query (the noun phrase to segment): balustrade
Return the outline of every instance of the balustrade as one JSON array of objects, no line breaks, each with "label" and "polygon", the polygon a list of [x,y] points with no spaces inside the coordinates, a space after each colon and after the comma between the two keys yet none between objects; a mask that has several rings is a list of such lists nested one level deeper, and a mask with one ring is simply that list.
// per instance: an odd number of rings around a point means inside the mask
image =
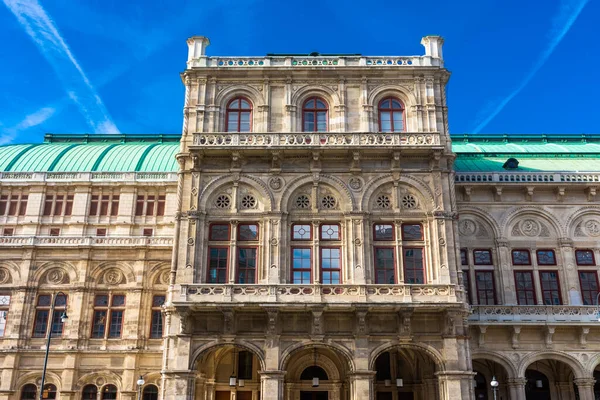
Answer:
[{"label": "balustrade", "polygon": [[157,246],[171,247],[173,244],[173,237],[146,237],[142,236],[138,237],[133,236],[129,237],[122,236],[110,237],[96,237],[74,236],[0,236],[0,247],[38,246],[90,246],[105,247],[121,246],[125,247],[134,246]]},{"label": "balustrade", "polygon": [[468,319],[472,323],[498,323],[517,322],[521,323],[534,322],[551,322],[555,323],[562,322],[597,322],[597,312],[598,308],[595,306],[571,306],[567,305],[555,306],[536,305],[528,306],[506,305],[498,306],[472,306],[472,312]]}]

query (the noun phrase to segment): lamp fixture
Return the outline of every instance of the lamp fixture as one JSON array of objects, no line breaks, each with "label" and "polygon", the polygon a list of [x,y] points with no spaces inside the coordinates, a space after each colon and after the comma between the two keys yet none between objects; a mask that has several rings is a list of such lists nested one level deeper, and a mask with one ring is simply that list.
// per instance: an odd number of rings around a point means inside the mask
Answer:
[{"label": "lamp fixture", "polygon": [[403,379],[401,378],[397,378],[396,381],[396,386],[399,387],[403,387]]},{"label": "lamp fixture", "polygon": [[136,382],[138,386],[143,386],[145,383],[145,379],[144,381],[143,376],[139,375],[141,376],[138,378],[137,382]]},{"label": "lamp fixture", "polygon": [[60,317],[62,323],[66,323],[68,319],[68,315],[67,315],[66,311],[63,311]]},{"label": "lamp fixture", "polygon": [[239,379],[238,381],[238,385],[239,387],[243,387],[245,386],[245,382],[244,379]]},{"label": "lamp fixture", "polygon": [[[319,379],[318,377],[313,375],[312,382],[312,387],[319,387]],[[317,352],[316,347],[313,347],[314,362],[314,366],[316,367],[317,365]],[[314,368],[315,372],[313,372],[314,375],[316,372],[316,368]]]},{"label": "lamp fixture", "polygon": [[[543,388],[543,382],[542,380],[538,378],[535,382],[536,388]],[[538,364],[537,360],[535,363],[535,366],[536,370],[539,374],[539,370],[537,366]]]},{"label": "lamp fixture", "polygon": [[389,379],[387,379],[383,382],[385,382],[385,386],[387,387],[391,386],[391,380]]},{"label": "lamp fixture", "polygon": [[229,386],[231,387],[235,387],[237,383],[237,379],[235,375],[235,366],[237,357],[236,356],[236,350],[235,346],[233,351],[232,358],[232,371],[231,375],[229,379]]},{"label": "lamp fixture", "polygon": [[312,380],[312,387],[319,387],[319,378],[317,377],[313,377]]},{"label": "lamp fixture", "polygon": [[491,381],[490,384],[492,388],[497,388],[499,386],[499,382],[497,380],[495,376],[493,376]]}]

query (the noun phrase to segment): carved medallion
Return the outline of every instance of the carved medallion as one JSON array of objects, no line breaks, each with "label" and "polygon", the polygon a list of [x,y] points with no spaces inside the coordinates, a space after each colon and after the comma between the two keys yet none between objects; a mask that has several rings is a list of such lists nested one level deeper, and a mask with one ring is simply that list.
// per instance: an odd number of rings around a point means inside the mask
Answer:
[{"label": "carved medallion", "polygon": [[459,226],[459,231],[461,235],[468,236],[472,236],[475,234],[476,230],[476,225],[474,221],[467,219],[460,221]]},{"label": "carved medallion", "polygon": [[352,177],[348,182],[349,186],[352,190],[357,191],[361,190],[363,186],[362,180],[360,178],[356,177]]},{"label": "carved medallion", "polygon": [[0,268],[0,284],[8,283],[10,279],[10,274],[8,270],[4,268]]},{"label": "carved medallion", "polygon": [[116,285],[121,283],[123,279],[123,275],[121,271],[115,268],[112,268],[107,271],[104,275],[104,283],[111,285]]},{"label": "carved medallion", "polygon": [[167,271],[162,272],[159,277],[159,282],[162,284],[169,284],[170,276],[170,271],[166,270]]},{"label": "carved medallion", "polygon": [[600,224],[598,221],[594,220],[589,220],[585,223],[584,228],[585,226],[585,231],[589,236],[596,237],[600,236]]},{"label": "carved medallion", "polygon": [[270,188],[275,191],[279,191],[283,187],[284,183],[283,179],[280,177],[274,177],[270,178],[268,183]]},{"label": "carved medallion", "polygon": [[534,237],[539,235],[541,230],[538,222],[534,220],[530,219],[526,219],[520,223],[520,229],[523,234],[530,237]]},{"label": "carved medallion", "polygon": [[48,284],[59,284],[64,283],[65,277],[65,271],[59,268],[54,268],[48,272],[46,276],[46,280]]}]

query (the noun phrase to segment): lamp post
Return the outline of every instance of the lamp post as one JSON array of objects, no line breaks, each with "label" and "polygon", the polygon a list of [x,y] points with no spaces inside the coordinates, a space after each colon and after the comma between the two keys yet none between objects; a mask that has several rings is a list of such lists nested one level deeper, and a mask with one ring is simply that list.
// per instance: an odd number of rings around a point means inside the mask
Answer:
[{"label": "lamp post", "polygon": [[137,383],[138,387],[138,400],[141,400],[142,392],[142,387],[145,383],[145,381],[143,377],[143,375],[140,375],[136,383]]},{"label": "lamp post", "polygon": [[492,380],[490,383],[490,387],[491,385],[492,389],[494,400],[497,400],[497,394],[499,383],[496,379],[495,375],[494,377],[493,375]]},{"label": "lamp post", "polygon": [[[42,376],[41,381],[41,387],[39,395],[39,399],[42,400],[43,396],[45,380],[48,359],[54,320],[54,314],[56,303],[56,299],[61,295],[66,298],[66,294],[62,292],[57,292],[54,296],[51,303],[50,314],[49,316],[50,320],[50,327],[48,331],[46,347]],[[67,321],[68,317],[66,311],[66,302],[65,305],[65,309],[61,315],[60,319],[63,324]]]}]

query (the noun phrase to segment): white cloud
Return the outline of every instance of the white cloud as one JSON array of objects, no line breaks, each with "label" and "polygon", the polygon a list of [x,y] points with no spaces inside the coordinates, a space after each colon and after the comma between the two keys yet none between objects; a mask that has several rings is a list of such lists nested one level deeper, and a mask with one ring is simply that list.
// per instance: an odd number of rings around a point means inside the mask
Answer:
[{"label": "white cloud", "polygon": [[41,124],[53,116],[57,110],[51,107],[45,107],[33,113],[26,116],[23,120],[13,127],[4,129],[0,137],[0,145],[10,144],[19,134],[21,131],[37,126]]}]

